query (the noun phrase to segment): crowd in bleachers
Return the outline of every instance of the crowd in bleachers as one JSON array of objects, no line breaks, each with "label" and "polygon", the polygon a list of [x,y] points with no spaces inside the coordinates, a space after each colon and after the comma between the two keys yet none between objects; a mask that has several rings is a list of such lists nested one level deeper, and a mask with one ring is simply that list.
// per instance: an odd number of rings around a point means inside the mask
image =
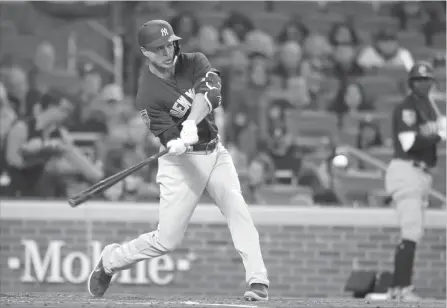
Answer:
[{"label": "crowd in bleachers", "polygon": [[[214,1],[193,3],[181,2],[143,2],[135,11],[137,21],[151,17],[168,19],[181,40],[182,52],[203,52],[213,65],[221,71],[223,80],[223,103],[216,115],[221,137],[232,155],[240,176],[247,202],[261,204],[360,204],[364,206],[372,203],[371,195],[381,195],[383,184],[381,173],[361,160],[349,159],[349,169],[334,170],[332,160],[338,145],[350,145],[386,162],[391,158],[390,110],[407,92],[406,74],[416,60],[426,59],[435,67],[438,84],[435,95],[441,110],[445,114],[445,2],[398,2],[394,3],[342,2],[224,2]],[[78,87],[63,95],[75,103],[75,110],[65,125],[76,141],[108,176],[136,163],[158,151],[159,143],[148,131],[133,104],[133,94],[125,92],[121,85],[106,82],[100,70],[93,63],[81,63],[77,72]],[[6,93],[1,96],[1,137],[3,141],[14,118],[39,114],[41,96],[55,92],[49,72],[59,69],[55,65],[56,52],[51,42],[44,41],[37,48],[32,66],[22,67],[16,64],[14,55],[3,55],[0,71],[0,77]],[[113,200],[156,200],[159,192],[155,180],[157,165],[153,164],[109,190],[102,198]],[[52,181],[63,187],[61,196],[72,194],[90,185],[76,170],[60,167],[62,176]],[[445,193],[445,155],[439,176],[444,177],[439,186]],[[61,167],[63,158],[55,157]],[[50,193],[41,197],[57,197]]]}]

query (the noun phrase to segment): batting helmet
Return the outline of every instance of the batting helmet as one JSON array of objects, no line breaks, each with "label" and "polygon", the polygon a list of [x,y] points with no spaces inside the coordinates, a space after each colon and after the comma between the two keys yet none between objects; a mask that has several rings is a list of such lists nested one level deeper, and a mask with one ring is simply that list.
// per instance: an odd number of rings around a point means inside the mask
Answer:
[{"label": "batting helmet", "polygon": [[409,80],[420,79],[434,79],[434,75],[432,66],[428,62],[422,61],[418,61],[420,62],[415,63],[411,69],[409,73]]},{"label": "batting helmet", "polygon": [[162,46],[170,42],[175,42],[181,39],[181,38],[175,35],[172,27],[167,21],[161,20],[152,20],[147,22],[142,25],[138,32],[138,43],[140,47],[157,47]]}]

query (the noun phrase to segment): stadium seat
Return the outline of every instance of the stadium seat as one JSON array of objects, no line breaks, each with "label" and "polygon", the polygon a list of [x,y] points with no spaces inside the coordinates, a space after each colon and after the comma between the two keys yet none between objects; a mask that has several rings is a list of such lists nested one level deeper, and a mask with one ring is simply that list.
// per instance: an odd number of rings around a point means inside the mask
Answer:
[{"label": "stadium seat", "polygon": [[321,8],[317,1],[271,1],[273,6],[273,11],[279,13],[292,15],[293,14],[301,15],[302,16],[311,15],[321,10]]},{"label": "stadium seat", "polygon": [[287,126],[290,132],[297,135],[312,136],[331,136],[338,131],[338,122],[337,118],[335,114],[323,111],[297,110],[290,110],[286,116]]},{"label": "stadium seat", "polygon": [[390,116],[392,111],[395,106],[403,101],[404,97],[403,95],[397,94],[385,94],[385,95],[377,97],[374,102],[374,105],[377,111],[387,113],[388,113]]},{"label": "stadium seat", "polygon": [[388,67],[384,66],[386,67],[376,68],[374,71],[374,75],[379,76],[385,76],[388,78],[392,78],[396,80],[398,82],[403,80],[407,80],[408,74],[407,70],[403,67],[402,68],[394,67]]},{"label": "stadium seat", "polygon": [[270,205],[287,205],[308,206],[313,204],[313,193],[310,187],[292,185],[273,184],[269,185],[265,185],[260,188],[258,192],[261,200]]},{"label": "stadium seat", "polygon": [[330,12],[335,12],[340,14],[349,15],[354,15],[360,18],[367,16],[371,16],[375,15],[371,2],[353,1],[345,1],[347,2],[340,1],[332,2],[330,1],[326,3],[325,9]]},{"label": "stadium seat", "polygon": [[[221,11],[232,11],[232,10],[241,12],[242,13],[252,15],[254,11],[255,12],[259,13],[265,11],[266,5],[265,1],[218,1],[217,5],[216,3],[217,8]],[[203,3],[201,0],[199,3]],[[207,2],[209,1],[204,1]]]},{"label": "stadium seat", "polygon": [[[201,13],[207,11],[212,11],[217,10],[219,6],[221,1],[218,1],[210,0],[208,1],[171,1],[170,5],[172,9],[176,10],[177,11],[186,11],[199,12]],[[199,16],[200,18],[200,14],[196,14]]]},{"label": "stadium seat", "polygon": [[415,61],[419,60],[430,61],[436,56],[436,54],[444,52],[445,54],[445,48],[444,51],[443,51],[439,49],[423,46],[418,46],[414,48],[412,48],[411,52]]},{"label": "stadium seat", "polygon": [[420,32],[412,31],[399,31],[398,34],[398,39],[400,43],[400,45],[412,50],[419,48],[421,46],[425,46],[425,40],[423,36]]},{"label": "stadium seat", "polygon": [[344,199],[352,203],[359,202],[362,204],[367,205],[368,203],[369,196],[371,192],[384,189],[384,185],[383,176],[382,172],[376,171],[364,171],[366,172],[358,171],[335,171],[334,174],[334,181],[337,181],[336,187],[336,191],[338,195],[343,196]]},{"label": "stadium seat", "polygon": [[376,75],[370,75],[361,77],[357,80],[363,87],[366,93],[367,98],[374,100],[381,95],[390,94],[397,94],[401,93],[398,81],[391,77],[380,76]]},{"label": "stadium seat", "polygon": [[256,27],[257,28],[269,34],[274,37],[278,35],[289,18],[289,16],[283,14],[273,13],[257,13],[252,19]]},{"label": "stadium seat", "polygon": [[206,25],[212,26],[218,29],[222,24],[225,19],[227,18],[228,14],[227,12],[223,12],[221,11],[217,12],[211,11],[207,11],[209,12],[204,12],[198,16],[198,18],[201,24]]},{"label": "stadium seat", "polygon": [[445,53],[446,43],[446,32],[442,32],[435,34],[433,38],[433,47],[439,49],[444,50],[444,54]]},{"label": "stadium seat", "polygon": [[36,48],[40,44],[41,40],[40,38],[33,35],[19,35],[12,33],[12,34],[2,35],[1,41],[0,56],[3,56],[7,54],[12,54],[16,57],[20,59],[32,59],[34,55]]},{"label": "stadium seat", "polygon": [[7,20],[3,21],[4,20],[0,21],[0,36],[9,35],[14,36],[18,35],[18,32],[13,22]]}]

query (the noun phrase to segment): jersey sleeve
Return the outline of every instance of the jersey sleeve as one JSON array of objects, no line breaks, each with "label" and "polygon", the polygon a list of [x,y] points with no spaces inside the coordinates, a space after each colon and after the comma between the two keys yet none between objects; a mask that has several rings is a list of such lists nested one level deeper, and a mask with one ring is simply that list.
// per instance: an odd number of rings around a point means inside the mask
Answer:
[{"label": "jersey sleeve", "polygon": [[194,73],[193,77],[195,88],[195,93],[204,93],[208,91],[210,87],[214,86],[218,86],[220,91],[221,78],[220,80],[220,72],[216,69],[212,67],[208,59],[203,54],[198,52],[199,53],[195,53],[194,64]]},{"label": "jersey sleeve", "polygon": [[194,87],[195,93],[200,93],[205,95],[205,99],[209,106],[210,111],[216,108],[221,105],[221,80],[220,73],[217,69],[213,68],[206,57],[201,53],[196,53],[194,63]]},{"label": "jersey sleeve", "polygon": [[419,121],[417,113],[415,109],[410,107],[405,107],[401,108],[397,108],[394,115],[395,127],[395,134],[407,133],[410,132],[414,133],[415,138],[413,143],[409,151],[416,150],[418,151],[433,145],[440,141],[440,136],[437,134],[428,135],[424,135],[419,132]]},{"label": "jersey sleeve", "polygon": [[394,117],[396,128],[396,133],[398,134],[404,132],[413,132],[417,133],[418,131],[418,123],[417,112],[413,108],[407,107],[405,108],[397,108],[395,111]]},{"label": "jersey sleeve", "polygon": [[212,67],[209,61],[205,55],[199,52],[198,52],[194,54],[194,71],[193,76],[194,84],[197,85],[201,82],[201,80],[205,77],[206,73],[212,69]]}]

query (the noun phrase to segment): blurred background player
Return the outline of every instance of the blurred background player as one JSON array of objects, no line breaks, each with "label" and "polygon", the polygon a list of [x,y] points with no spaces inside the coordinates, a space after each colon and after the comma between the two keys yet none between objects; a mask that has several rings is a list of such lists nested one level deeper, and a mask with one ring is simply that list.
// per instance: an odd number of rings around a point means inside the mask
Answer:
[{"label": "blurred background player", "polygon": [[433,68],[428,63],[418,62],[410,69],[408,82],[411,92],[400,105],[396,106],[393,112],[392,121],[394,148],[394,157],[390,163],[386,172],[385,183],[386,190],[396,205],[401,232],[401,241],[396,247],[394,263],[394,276],[393,287],[390,291],[390,296],[405,301],[416,301],[421,299],[413,292],[412,277],[416,246],[423,234],[424,222],[424,211],[428,204],[428,195],[432,182],[431,170],[437,165],[437,145],[442,140],[446,141],[446,117],[438,117],[429,100],[430,92],[434,86]]}]

